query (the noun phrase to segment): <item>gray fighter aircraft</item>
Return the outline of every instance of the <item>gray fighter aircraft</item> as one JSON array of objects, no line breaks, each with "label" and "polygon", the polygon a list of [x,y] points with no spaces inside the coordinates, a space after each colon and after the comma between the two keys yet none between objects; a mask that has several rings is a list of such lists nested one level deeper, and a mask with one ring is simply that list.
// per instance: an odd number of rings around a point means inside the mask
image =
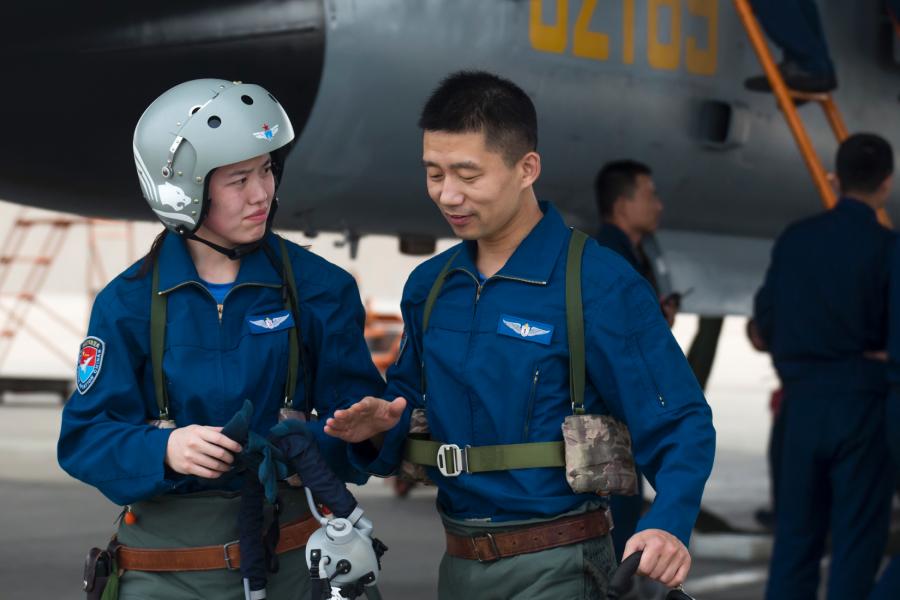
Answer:
[{"label": "gray fighter aircraft", "polygon": [[[677,288],[695,288],[685,308],[707,314],[746,313],[752,291],[761,279],[771,239],[787,222],[820,209],[820,202],[773,97],[745,92],[742,79],[761,70],[729,0],[235,0],[141,3],[88,1],[7,3],[0,12],[0,49],[5,81],[0,92],[0,198],[35,206],[97,216],[153,219],[140,197],[130,149],[132,129],[143,108],[162,91],[185,79],[214,76],[266,85],[287,107],[300,134],[280,195],[279,226],[308,232],[341,231],[353,239],[366,234],[396,234],[407,251],[428,251],[434,239],[451,233],[426,196],[416,118],[424,98],[445,74],[461,68],[484,68],[514,79],[530,93],[538,107],[543,171],[537,192],[558,204],[573,224],[592,231],[597,219],[590,186],[597,168],[607,160],[629,156],[651,164],[666,206],[661,241]],[[900,77],[892,33],[879,3],[826,0],[819,3],[842,85],[835,96],[851,131],[876,131],[900,141],[897,99]],[[817,107],[810,105],[800,109],[820,156],[829,167],[837,144]]]}]

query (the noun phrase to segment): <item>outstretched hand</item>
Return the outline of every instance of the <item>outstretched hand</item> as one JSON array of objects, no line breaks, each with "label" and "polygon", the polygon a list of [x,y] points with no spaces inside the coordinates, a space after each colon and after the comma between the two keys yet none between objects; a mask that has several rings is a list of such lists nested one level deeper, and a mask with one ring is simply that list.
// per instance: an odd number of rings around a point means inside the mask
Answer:
[{"label": "outstretched hand", "polygon": [[391,429],[398,423],[406,407],[407,402],[401,396],[390,402],[376,397],[367,396],[357,403],[346,409],[336,410],[333,416],[327,420],[324,429],[325,433],[351,443],[361,442]]}]

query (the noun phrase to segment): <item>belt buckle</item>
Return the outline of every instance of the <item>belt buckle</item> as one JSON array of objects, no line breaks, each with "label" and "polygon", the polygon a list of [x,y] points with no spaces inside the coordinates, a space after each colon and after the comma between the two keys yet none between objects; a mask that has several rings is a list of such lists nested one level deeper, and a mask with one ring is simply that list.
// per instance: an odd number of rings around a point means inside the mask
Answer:
[{"label": "belt buckle", "polygon": [[229,547],[235,545],[239,544],[239,540],[234,540],[223,545],[225,566],[226,570],[230,571],[234,571],[240,568],[232,565],[232,560],[229,554]]},{"label": "belt buckle", "polygon": [[455,444],[443,444],[438,448],[436,459],[437,467],[444,477],[456,477],[464,472],[468,472],[468,468],[465,451]]},{"label": "belt buckle", "polygon": [[[501,558],[500,552],[495,539],[492,533],[489,532],[482,535],[476,536],[472,536],[471,539],[476,560],[480,563],[487,563],[496,561]],[[482,558],[479,553],[477,541],[480,538],[487,538],[490,542],[495,555],[493,558]]]}]

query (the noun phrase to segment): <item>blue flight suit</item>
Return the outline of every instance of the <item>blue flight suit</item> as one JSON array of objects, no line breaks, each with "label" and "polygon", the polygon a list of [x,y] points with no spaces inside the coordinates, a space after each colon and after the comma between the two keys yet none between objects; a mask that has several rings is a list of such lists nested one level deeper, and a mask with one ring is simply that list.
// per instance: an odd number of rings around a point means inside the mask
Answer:
[{"label": "blue flight suit", "polygon": [[[613,541],[617,558],[621,560],[627,542],[636,530],[643,509],[644,497],[644,487],[642,474],[638,468],[638,493],[633,496],[611,496],[610,505],[616,526],[612,532]],[[635,248],[627,234],[617,226],[610,223],[603,223],[599,229],[596,238],[599,244],[614,251],[624,258],[629,264],[649,282],[658,296],[658,291],[652,266],[647,258]]]},{"label": "blue flight suit", "polygon": [[[887,376],[890,388],[886,405],[885,420],[885,429],[894,469],[895,482],[900,486],[900,240],[895,240],[890,265],[890,274],[888,316],[888,335],[887,344],[889,359],[887,370]],[[900,597],[900,555],[895,555],[882,575],[871,595],[869,600],[894,600]]]},{"label": "blue flight suit", "polygon": [[[464,242],[417,266],[405,285],[401,305],[406,335],[397,363],[388,370],[387,399],[403,396],[410,403],[398,425],[386,433],[380,453],[365,444],[350,445],[352,461],[376,475],[389,475],[400,463],[411,407],[425,407],[432,439],[464,447],[562,440],[561,423],[572,411],[569,387],[569,362],[566,327],[565,268],[570,231],[552,205],[541,202],[544,215],[498,273],[481,282],[475,263],[476,242]],[[687,544],[714,457],[715,436],[710,410],[647,282],[615,254],[589,239],[584,253],[582,274],[587,382],[584,401],[588,413],[611,414],[629,425],[636,460],[658,492],[652,508],[641,520],[638,529],[659,528],[671,533]],[[495,523],[555,517],[598,498],[593,494],[574,494],[561,468],[533,468],[443,477],[435,467],[427,471],[439,488],[438,506],[449,518],[487,520]],[[453,253],[457,253],[433,308],[427,332],[421,330],[425,300],[434,281]],[[523,335],[505,323],[520,320],[547,332],[537,335]],[[422,397],[421,378],[423,362],[427,378],[427,403]]]},{"label": "blue flight suit", "polygon": [[[245,398],[255,405],[251,429],[266,437],[283,404],[292,320],[285,320],[270,328],[255,326],[251,323],[284,313],[279,244],[272,233],[265,239],[279,259],[277,270],[260,249],[242,258],[237,278],[223,305],[220,319],[215,300],[201,281],[182,238],[169,233],[161,246],[159,290],[168,296],[168,314],[163,365],[172,415],[180,428],[191,424],[222,426],[240,409]],[[150,357],[150,319],[151,274],[136,278],[140,260],[106,286],[94,303],[88,331],[106,345],[97,377],[83,395],[76,390],[64,409],[58,449],[59,464],[74,477],[98,488],[111,501],[122,506],[168,493],[185,493],[224,486],[239,490],[240,478],[232,478],[230,484],[177,474],[163,464],[170,430],[156,428],[145,422],[158,416]],[[299,246],[287,242],[298,293],[303,342],[307,350],[313,402],[321,420],[307,424],[315,433],[321,453],[343,480],[363,484],[368,476],[348,464],[345,443],[323,433],[324,419],[336,409],[347,407],[367,395],[380,394],[385,387],[363,339],[364,312],[355,282],[349,274]],[[305,407],[303,370],[299,369],[294,406],[301,410]]]},{"label": "blue flight suit", "polygon": [[868,594],[883,551],[887,533],[891,485],[882,424],[886,387],[884,363],[866,358],[864,353],[885,348],[887,266],[892,234],[878,223],[874,209],[859,201],[844,196],[832,210],[794,223],[776,240],[766,278],[755,299],[755,318],[783,384],[786,399],[783,409],[785,444],[778,488],[775,540],[767,591],[767,598],[799,600],[816,597],[820,561],[829,527],[832,534],[832,556],[828,587],[828,598],[864,598]]}]

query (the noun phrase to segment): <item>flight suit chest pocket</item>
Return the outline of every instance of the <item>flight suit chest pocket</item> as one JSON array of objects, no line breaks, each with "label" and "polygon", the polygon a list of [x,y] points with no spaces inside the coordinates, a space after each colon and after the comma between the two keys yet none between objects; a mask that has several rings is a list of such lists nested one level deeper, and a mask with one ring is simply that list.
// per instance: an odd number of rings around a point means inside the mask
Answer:
[{"label": "flight suit chest pocket", "polygon": [[291,328],[294,326],[294,320],[292,314],[287,309],[259,315],[247,316],[246,321],[250,334],[257,335],[266,334]]},{"label": "flight suit chest pocket", "polygon": [[429,322],[429,330],[433,329],[437,329],[460,332],[468,332],[472,330],[473,324],[473,314],[471,310],[457,309],[450,307],[443,307],[437,304],[432,311]]}]

